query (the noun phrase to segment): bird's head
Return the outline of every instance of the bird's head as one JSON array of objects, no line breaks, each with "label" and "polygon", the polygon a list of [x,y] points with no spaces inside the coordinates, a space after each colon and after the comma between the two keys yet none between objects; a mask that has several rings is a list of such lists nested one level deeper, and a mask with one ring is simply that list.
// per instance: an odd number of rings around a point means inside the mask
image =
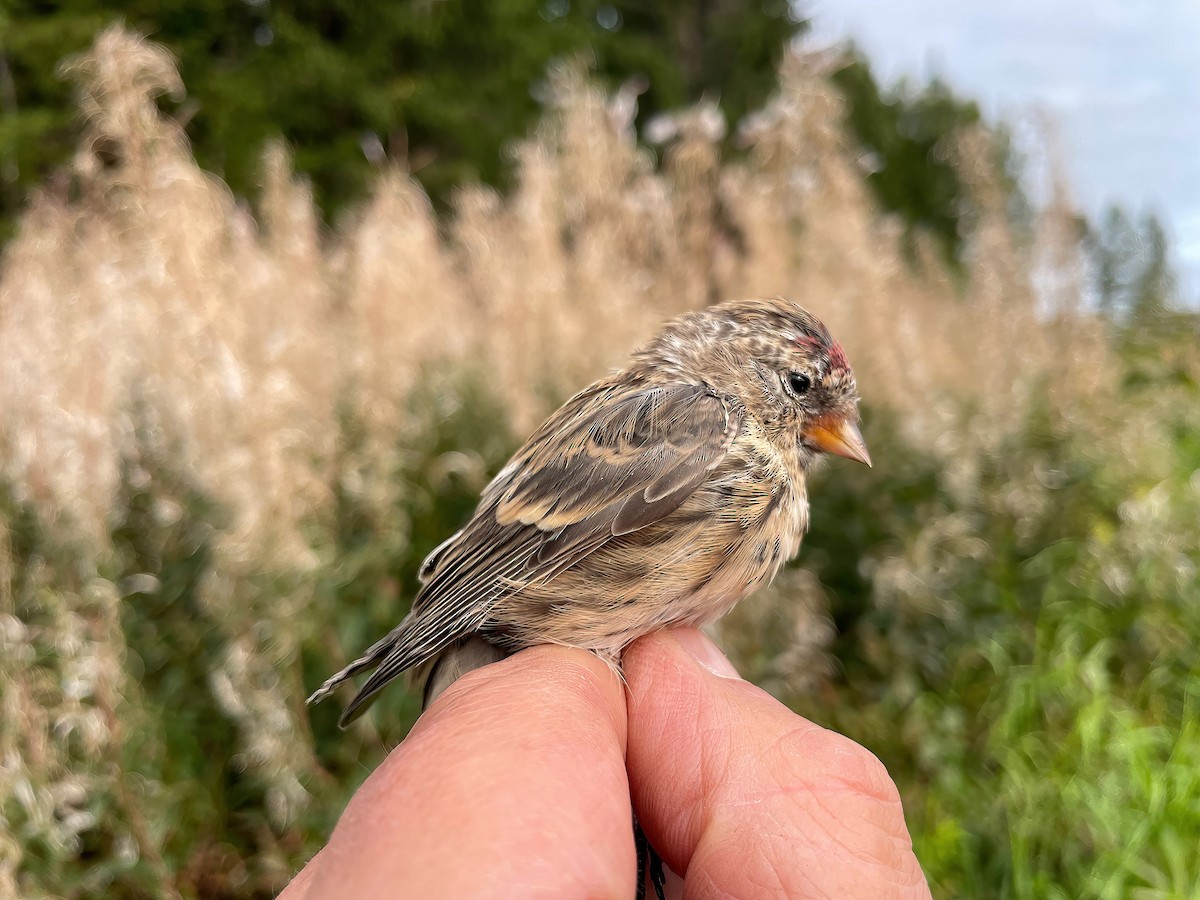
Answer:
[{"label": "bird's head", "polygon": [[817,317],[790,301],[778,298],[734,301],[684,315],[667,326],[638,356],[682,376],[702,381],[720,393],[736,397],[779,450],[798,452],[805,467],[821,451],[872,465],[858,426],[858,393],[855,378],[843,349]]}]

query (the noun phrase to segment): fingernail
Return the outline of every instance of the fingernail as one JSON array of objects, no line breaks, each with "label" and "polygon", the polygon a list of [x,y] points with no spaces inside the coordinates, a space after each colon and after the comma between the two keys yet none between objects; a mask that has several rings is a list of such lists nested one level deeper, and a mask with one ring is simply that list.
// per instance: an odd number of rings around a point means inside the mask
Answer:
[{"label": "fingernail", "polygon": [[693,628],[682,628],[675,631],[675,636],[686,652],[705,668],[718,676],[726,678],[741,678],[732,664],[712,641],[702,632]]}]

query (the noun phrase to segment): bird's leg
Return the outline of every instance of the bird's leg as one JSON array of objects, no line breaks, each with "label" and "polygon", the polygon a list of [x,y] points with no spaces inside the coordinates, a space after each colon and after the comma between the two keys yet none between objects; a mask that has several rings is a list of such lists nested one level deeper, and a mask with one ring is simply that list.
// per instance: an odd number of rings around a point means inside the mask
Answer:
[{"label": "bird's leg", "polygon": [[637,863],[637,875],[636,900],[645,900],[645,888],[646,876],[648,871],[654,890],[656,900],[665,900],[665,875],[662,859],[650,843],[635,814],[633,822]]}]

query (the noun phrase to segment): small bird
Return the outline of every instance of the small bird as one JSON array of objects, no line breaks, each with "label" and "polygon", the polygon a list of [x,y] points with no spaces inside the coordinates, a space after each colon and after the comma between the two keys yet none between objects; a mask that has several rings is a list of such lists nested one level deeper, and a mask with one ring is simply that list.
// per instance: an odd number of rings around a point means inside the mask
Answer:
[{"label": "small bird", "polygon": [[679,316],[632,356],[629,366],[576,394],[546,421],[487,486],[469,523],[432,552],[420,568],[421,587],[405,620],[312,694],[308,703],[318,702],[354,675],[374,670],[339,719],[345,728],[387,683],[410,668],[425,673],[425,706],[460,675],[532,645],[550,643],[586,648],[617,667],[622,650],[641,634],[676,625],[704,626],[772,577],[797,551],[809,517],[805,476],[820,453],[831,453],[871,465],[858,425],[858,387],[843,349],[816,317],[792,302],[779,298],[729,302]]}]

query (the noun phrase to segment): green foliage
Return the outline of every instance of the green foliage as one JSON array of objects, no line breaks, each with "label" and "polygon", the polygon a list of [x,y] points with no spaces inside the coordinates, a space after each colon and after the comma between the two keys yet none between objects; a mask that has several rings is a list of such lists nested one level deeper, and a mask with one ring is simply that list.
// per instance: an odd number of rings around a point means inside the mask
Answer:
[{"label": "green foliage", "polygon": [[[62,835],[43,821],[16,792],[0,791],[0,819],[21,844],[20,882],[25,895],[109,896],[268,897],[319,847],[355,788],[406,732],[419,712],[420,696],[399,686],[383,695],[369,722],[344,733],[337,729],[338,702],[311,709],[311,740],[319,768],[305,786],[310,796],[304,814],[282,826],[272,814],[268,783],[238,758],[238,726],[213,689],[230,637],[213,618],[211,599],[215,541],[230,524],[221,508],[172,463],[172,455],[144,439],[123,465],[121,491],[111,525],[111,552],[97,567],[80,548],[53,537],[64,523],[45,523],[8,488],[0,496],[0,553],[8,552],[0,598],[12,597],[10,613],[32,637],[33,659],[7,659],[5,664],[33,667],[48,707],[62,708],[61,690],[72,681],[72,657],[60,645],[38,642],[38,632],[61,635],[71,609],[89,608],[76,596],[95,590],[115,600],[117,634],[99,634],[96,618],[85,623],[95,654],[119,672],[118,689],[105,698],[87,694],[103,721],[104,743],[68,742],[66,756],[29,775],[35,790],[56,792],[53,779],[61,779],[85,806],[55,813],[67,821],[76,813],[80,830]],[[297,690],[310,690],[345,661],[344,653],[366,645],[398,623],[416,586],[416,571],[424,555],[468,518],[485,483],[515,448],[501,407],[473,380],[430,373],[411,399],[415,429],[404,438],[391,507],[374,508],[355,485],[362,437],[352,405],[343,408],[343,444],[333,468],[338,509],[333,523],[313,523],[313,536],[325,564],[311,573],[259,572],[254,579],[280,595],[308,581],[317,595],[309,615],[327,617],[334,627],[312,627],[298,659]],[[0,732],[5,743],[21,739],[11,718]],[[33,735],[46,726],[39,722],[24,729]]]},{"label": "green foliage", "polygon": [[1196,386],[1161,378],[1130,384],[1122,416],[1151,404],[1153,417],[1136,430],[1141,451],[1133,458],[1111,437],[1104,441],[1042,408],[1031,411],[1026,429],[986,458],[970,491],[951,490],[898,440],[877,428],[869,438],[879,468],[869,476],[833,469],[814,497],[818,512],[802,560],[839,585],[834,613],[844,630],[837,646],[841,671],[831,695],[792,699],[806,713],[864,743],[878,753],[902,788],[917,852],[937,895],[968,897],[1196,897],[1200,889],[1193,842],[1200,829],[1200,653],[1193,638],[1200,630],[1200,492]]},{"label": "green foliage", "polygon": [[119,18],[174,52],[191,97],[173,112],[186,123],[198,164],[219,175],[238,195],[251,196],[260,180],[260,153],[267,140],[280,135],[294,147],[296,168],[311,177],[320,206],[332,213],[363,197],[374,165],[388,158],[407,162],[434,199],[444,201],[454,186],[468,182],[503,183],[507,174],[504,144],[527,133],[538,113],[537,90],[551,61],[584,54],[594,57],[600,75],[614,85],[633,77],[648,79],[643,114],[685,105],[706,94],[718,97],[733,120],[761,105],[774,86],[779,53],[799,26],[789,18],[788,5],[731,0],[660,4],[566,0],[486,2],[308,3],[301,0],[126,3],[86,0],[51,5],[11,0],[0,14],[0,219],[0,238],[6,236],[25,191],[66,161],[77,141],[70,87],[57,75],[59,61],[86,48],[98,30]]},{"label": "green foliage", "polygon": [[[253,196],[261,179],[261,148],[274,136],[293,146],[296,169],[312,179],[318,205],[331,214],[364,197],[374,167],[386,159],[406,161],[435,202],[444,202],[457,185],[478,181],[504,186],[509,172],[503,147],[533,126],[546,69],[554,61],[584,54],[609,88],[635,79],[645,89],[639,99],[639,120],[707,98],[717,101],[732,126],[763,104],[774,88],[783,47],[806,27],[787,3],[714,0],[649,4],[600,0],[404,3],[313,4],[300,2],[121,3],[81,0],[56,6],[10,0],[0,32],[0,236],[6,237],[28,186],[44,180],[66,161],[78,139],[70,87],[58,74],[60,60],[82,51],[102,26],[120,17],[174,52],[190,96],[171,111],[185,123],[197,161],[242,196]],[[865,59],[857,56],[832,77],[847,98],[850,129],[878,166],[868,180],[881,206],[900,215],[910,228],[930,231],[949,259],[959,250],[959,219],[969,203],[943,145],[948,135],[980,121],[979,109],[937,80],[919,90],[903,84],[888,92],[880,88]],[[4,70],[10,74],[11,98],[4,93]]]},{"label": "green foliage", "polygon": [[887,91],[881,88],[864,57],[855,54],[831,77],[848,101],[847,123],[870,158],[872,169],[867,180],[883,208],[900,216],[912,234],[919,228],[934,236],[947,261],[956,259],[960,244],[959,219],[969,204],[946,142],[958,132],[981,123],[979,107],[972,101],[957,97],[947,84],[937,79],[917,89],[904,81]]},{"label": "green foliage", "polygon": [[[811,504],[809,532],[804,539],[804,553],[790,564],[816,573],[829,595],[839,642],[850,639],[862,618],[870,611],[872,568],[863,564],[862,553],[867,550],[876,555],[900,550],[899,542],[912,522],[924,514],[938,491],[936,462],[907,444],[899,436],[895,415],[885,410],[863,409],[868,447],[882,447],[888,462],[867,471],[845,471],[844,465],[829,465],[814,476],[813,492],[818,501]],[[853,664],[853,647],[847,647],[848,653],[834,652],[844,665]]]},{"label": "green foliage", "polygon": [[[319,591],[334,619],[334,628],[322,640],[304,648],[304,685],[311,691],[347,661],[339,656],[347,648],[364,648],[399,623],[418,587],[417,570],[427,554],[462,526],[474,510],[483,487],[516,448],[502,408],[468,372],[454,379],[430,372],[409,400],[416,429],[403,436],[398,469],[387,474],[388,481],[400,486],[383,509],[368,501],[361,487],[370,476],[357,468],[365,435],[352,404],[342,406],[342,440],[333,488],[336,507],[327,564],[318,575]],[[364,775],[361,752],[352,737],[335,728],[340,705],[332,701],[311,710],[318,757],[334,777],[358,780]],[[419,694],[396,689],[383,693],[373,707],[383,744],[395,744],[405,735],[421,709]]]},{"label": "green foliage", "polygon": [[613,88],[630,77],[643,76],[646,82],[639,108],[642,117],[685,106],[704,97],[718,102],[729,122],[736,124],[746,114],[760,107],[777,85],[776,72],[786,43],[806,27],[784,0],[753,3],[742,0],[672,0],[650,4],[640,2],[592,0],[573,4],[563,1],[547,3],[546,9],[567,8],[570,15],[604,24],[590,37],[599,73]]},{"label": "green foliage", "polygon": [[[177,825],[164,850],[165,864],[173,871],[183,870],[192,854],[210,842],[214,833],[231,832],[238,841],[255,846],[253,829],[240,829],[233,813],[240,787],[238,774],[227,769],[229,748],[237,745],[235,724],[223,716],[209,687],[209,670],[221,653],[221,635],[206,623],[200,584],[212,565],[212,542],[222,521],[214,502],[189,484],[186,474],[173,471],[169,460],[146,455],[125,461],[118,517],[112,525],[114,580],[122,593],[121,625],[126,641],[125,669],[139,693],[129,698],[143,717],[159,726],[130,736],[124,747],[123,769],[163,788],[156,812]],[[126,874],[113,872],[112,880],[129,888],[139,880],[137,869]],[[248,806],[262,806],[261,791],[245,797]],[[95,853],[101,859],[116,859],[111,846]]]}]

